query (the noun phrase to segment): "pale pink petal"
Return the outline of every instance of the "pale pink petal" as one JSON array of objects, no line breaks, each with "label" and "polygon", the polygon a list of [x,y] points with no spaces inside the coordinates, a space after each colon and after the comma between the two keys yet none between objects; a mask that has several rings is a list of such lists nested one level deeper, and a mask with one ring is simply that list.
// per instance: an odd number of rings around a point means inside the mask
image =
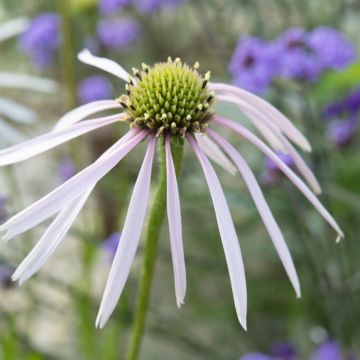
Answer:
[{"label": "pale pink petal", "polygon": [[56,82],[50,79],[18,73],[0,71],[0,87],[12,88],[16,89],[31,90],[40,92],[53,94],[59,89]]},{"label": "pale pink petal", "polygon": [[202,133],[195,133],[195,138],[198,144],[208,157],[231,174],[236,176],[237,170],[233,164],[223,152],[216,143],[213,142],[209,137]]},{"label": "pale pink petal", "polygon": [[145,157],[136,182],[130,202],[123,230],[121,234],[121,240],[117,249],[116,253],[108,278],[101,304],[96,321],[96,326],[102,328],[109,318],[117,303],[129,274],[137,249],[143,225],[147,206],[150,187],[152,166],[155,149],[156,138],[151,135]]},{"label": "pale pink petal", "polygon": [[303,150],[307,151],[311,151],[311,147],[308,141],[305,137],[294,125],[289,119],[285,117],[282,113],[269,103],[263,99],[243,89],[230,85],[222,83],[210,83],[209,86],[213,90],[227,93],[231,93],[246,101],[254,107],[257,108],[267,115],[293,142],[300,146]]},{"label": "pale pink petal", "polygon": [[10,99],[0,96],[0,114],[8,118],[21,124],[31,124],[35,122],[37,117],[36,113],[29,107],[18,103]]},{"label": "pale pink petal", "polygon": [[166,161],[167,183],[167,212],[169,228],[170,240],[174,274],[175,289],[177,302],[177,306],[180,307],[184,302],[186,290],[186,273],[182,237],[181,214],[179,194],[175,169],[171,152],[171,142],[170,137],[166,137]]},{"label": "pale pink petal", "polygon": [[20,285],[30,278],[35,273],[39,270],[54,252],[62,240],[65,236],[84,205],[94,187],[92,186],[78,197],[68,203],[60,212],[55,219],[47,229],[41,238],[35,246],[18,267],[12,277],[12,281],[19,281]]},{"label": "pale pink petal", "polygon": [[192,136],[187,137],[203,169],[212,199],[220,233],[228,268],[236,311],[241,325],[246,329],[247,299],[247,293],[244,267],[241,253],[235,229],[228,206],[221,185],[215,172],[209,161]]},{"label": "pale pink petal", "polygon": [[125,81],[129,81],[129,73],[117,63],[109,59],[92,55],[88,49],[83,49],[78,55],[78,59],[82,62],[89,65],[96,67],[102,70],[112,74],[120,78]]},{"label": "pale pink petal", "polygon": [[[8,240],[21,233],[37,225],[53,215],[57,212],[70,201],[81,194],[88,187],[93,186],[139,143],[147,136],[148,132],[145,130],[137,133],[137,130],[133,130],[136,134],[127,141],[121,139],[110,148],[95,162],[86,168],[57,188],[10,219],[0,226],[0,231],[8,230],[3,239]],[[133,131],[129,133],[132,135]]]},{"label": "pale pink petal", "polygon": [[262,134],[267,141],[271,145],[276,149],[288,154],[292,156],[295,164],[301,173],[309,184],[317,194],[321,193],[321,188],[314,174],[306,164],[300,155],[296,150],[276,126],[265,116],[255,108],[249,107],[247,103],[240,99],[230,96],[218,95],[218,100],[228,102],[238,105],[241,109],[249,118]]},{"label": "pale pink petal", "polygon": [[214,121],[231,129],[240,134],[244,138],[253,144],[267,156],[273,160],[284,173],[312,204],[322,216],[333,228],[338,234],[338,239],[345,237],[342,231],[336,222],[330,214],[324,207],[317,198],[306,185],[273,151],[263,142],[256,136],[243,126],[228,119],[223,118],[218,116],[214,118]]},{"label": "pale pink petal", "polygon": [[89,116],[102,111],[113,109],[120,109],[122,108],[120,104],[114,100],[98,100],[100,101],[95,101],[81,106],[72,110],[59,119],[54,128],[56,130],[64,129],[88,117]]},{"label": "pale pink petal", "polygon": [[282,262],[292,284],[298,297],[300,297],[300,286],[298,277],[291,256],[279,227],[275,220],[259,186],[255,176],[246,162],[240,154],[236,151],[234,147],[212,129],[208,129],[208,134],[222,146],[225,151],[237,166],[249,190],[251,195],[267,229]]},{"label": "pale pink petal", "polygon": [[23,161],[46,151],[72,139],[89,132],[104,126],[120,121],[122,116],[118,114],[97,119],[84,121],[69,128],[60,131],[47,133],[13,146],[0,151],[0,166],[12,164]]}]

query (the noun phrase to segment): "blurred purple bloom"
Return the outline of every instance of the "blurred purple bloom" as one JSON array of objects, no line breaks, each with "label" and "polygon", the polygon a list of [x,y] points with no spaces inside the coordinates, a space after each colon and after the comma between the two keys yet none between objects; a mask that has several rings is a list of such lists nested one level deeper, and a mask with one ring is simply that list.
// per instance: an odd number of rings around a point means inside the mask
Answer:
[{"label": "blurred purple bloom", "polygon": [[94,75],[96,76],[91,76],[84,79],[79,83],[77,93],[78,99],[81,104],[85,104],[93,101],[107,99],[111,98],[113,94],[112,86],[110,82],[106,77],[102,76]]},{"label": "blurred purple bloom", "polygon": [[63,158],[60,162],[58,168],[58,173],[61,180],[65,182],[73,176],[74,176],[76,172],[76,168],[74,162],[69,158]]},{"label": "blurred purple bloom", "polygon": [[111,49],[120,51],[125,49],[129,47],[137,38],[139,34],[140,30],[138,23],[134,20],[130,19],[125,19],[121,20],[103,20],[99,22],[97,29],[97,35],[102,45]]},{"label": "blurred purple bloom", "polygon": [[152,13],[159,10],[164,7],[176,7],[181,5],[184,1],[185,0],[135,0],[135,5],[140,12],[145,13]]},{"label": "blurred purple bloom", "polygon": [[14,284],[11,279],[11,276],[14,270],[12,267],[6,264],[0,264],[0,288],[10,288]]},{"label": "blurred purple bloom", "polygon": [[102,246],[105,251],[110,255],[111,261],[115,256],[118,245],[120,240],[121,234],[120,232],[114,232],[107,238],[103,241]]},{"label": "blurred purple bloom", "polygon": [[[266,158],[265,162],[265,166],[268,171],[273,172],[277,172],[280,170],[276,163],[271,159],[270,158]],[[293,165],[293,160],[290,155],[281,152],[277,152],[278,157],[283,161],[286,165],[291,166]]]},{"label": "blurred purple bloom", "polygon": [[46,68],[52,65],[55,52],[59,47],[61,39],[59,27],[60,23],[59,17],[56,13],[52,13],[43,13],[32,19],[30,26],[21,36],[19,42],[20,49],[28,55],[32,60],[34,64],[40,68]]},{"label": "blurred purple bloom", "polygon": [[312,358],[312,360],[342,360],[343,358],[342,354],[341,353],[341,349],[338,343],[333,341],[327,341],[323,343],[318,347],[318,349],[313,353]]},{"label": "blurred purple bloom", "polygon": [[[276,184],[278,182],[279,178],[282,174],[282,173],[276,163],[271,160],[270,158],[266,158],[264,168],[264,170],[260,176],[260,181],[265,185],[272,186]],[[290,155],[282,153],[283,152],[277,152],[278,157],[287,165],[291,167],[292,165],[293,167],[293,160]]]},{"label": "blurred purple bloom", "polygon": [[260,353],[249,353],[239,358],[239,360],[276,360],[276,359],[270,356]]},{"label": "blurred purple bloom", "polygon": [[274,47],[277,52],[279,59],[279,75],[289,79],[302,80],[312,82],[316,80],[321,72],[321,68],[313,55],[309,51],[307,47],[306,40],[307,34],[304,29],[298,28],[292,28],[283,33],[274,43]]},{"label": "blurred purple bloom", "polygon": [[276,63],[274,54],[265,42],[259,38],[253,37],[242,37],[239,41],[229,65],[229,70],[233,78],[235,84],[248,90],[257,93],[262,93],[266,92],[273,77],[276,72]]},{"label": "blurred purple bloom", "polygon": [[336,117],[338,117],[345,111],[346,107],[346,102],[344,101],[340,101],[332,103],[331,103],[325,107],[324,112],[323,110],[323,115],[326,119],[330,119]]},{"label": "blurred purple bloom", "polygon": [[349,112],[350,113],[355,113],[359,112],[360,108],[360,88],[359,88],[354,91],[346,98],[345,103],[346,108]]},{"label": "blurred purple bloom", "polygon": [[344,38],[342,34],[336,30],[328,27],[321,26],[314,29],[308,36],[307,43],[310,49],[316,54],[317,60],[323,68],[328,68],[339,69],[343,68],[355,60],[355,52],[354,48],[350,42]]},{"label": "blurred purple bloom", "polygon": [[121,9],[126,6],[131,4],[132,0],[100,0],[99,3],[99,8],[101,13],[105,15],[111,15],[112,13],[117,11]]},{"label": "blurred purple bloom", "polygon": [[337,120],[330,123],[328,129],[328,136],[334,144],[335,143],[337,146],[342,147],[348,145],[351,141],[357,129],[357,123],[354,118],[352,118],[345,120]]},{"label": "blurred purple bloom", "polygon": [[296,360],[297,356],[296,355],[296,351],[295,347],[291,344],[287,342],[278,342],[273,345],[272,350],[272,355],[278,360]]},{"label": "blurred purple bloom", "polygon": [[7,197],[5,195],[0,193],[0,224],[4,222],[7,218],[6,206],[7,204]]}]

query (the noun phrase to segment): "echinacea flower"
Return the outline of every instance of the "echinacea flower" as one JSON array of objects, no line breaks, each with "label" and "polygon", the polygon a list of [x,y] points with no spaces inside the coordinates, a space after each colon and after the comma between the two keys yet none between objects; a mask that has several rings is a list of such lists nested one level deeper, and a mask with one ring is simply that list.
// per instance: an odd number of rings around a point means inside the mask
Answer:
[{"label": "echinacea flower", "polygon": [[[8,240],[30,229],[56,214],[55,218],[34,248],[18,267],[13,276],[20,284],[29,278],[41,267],[54,251],[66,234],[97,183],[142,141],[147,140],[147,150],[133,190],[119,244],[109,275],[95,325],[102,328],[108,320],[118,301],[130,271],[137,249],[146,212],[150,189],[151,175],[156,142],[166,154],[167,208],[171,250],[173,262],[176,299],[179,307],[183,302],[186,290],[186,277],[182,238],[180,202],[173,157],[179,145],[186,140],[199,160],[209,188],[227,263],[235,306],[240,323],[246,329],[247,295],[244,267],[238,239],[228,205],[217,175],[208,158],[212,159],[233,173],[238,170],[246,183],[298,297],[300,296],[300,285],[292,259],[282,234],[264,198],[256,179],[249,166],[240,153],[223,137],[215,130],[214,126],[230,129],[274,161],[295,186],[299,189],[337,233],[339,239],[344,236],[336,222],[301,178],[283,162],[272,148],[290,153],[295,165],[316,193],[320,188],[313,174],[289,140],[306,150],[311,150],[308,141],[286,117],[264,100],[242,89],[226,84],[209,82],[210,73],[200,76],[198,62],[191,68],[177,59],[155,64],[152,68],[143,63],[142,70],[133,69],[134,76],[129,75],[120,65],[108,59],[93,56],[89,51],[85,50],[78,55],[81,61],[109,72],[127,82],[125,86],[126,94],[115,100],[103,100],[84,105],[71,111],[61,118],[54,129],[48,133],[18,145],[0,151],[0,165],[7,165],[23,161],[44,152],[76,137],[111,124],[130,124],[130,130],[93,163],[50,193],[11,218],[0,227],[0,231],[6,231],[4,240]],[[234,104],[250,118],[271,146],[267,145],[256,135],[238,122],[223,117],[213,112],[212,106],[215,101]],[[88,120],[83,120],[103,110],[116,110],[116,114]]]},{"label": "echinacea flower", "polygon": [[[36,121],[37,115],[32,109],[27,106],[18,103],[4,96],[0,96],[0,146],[9,145],[25,140],[25,136],[14,126],[10,124],[4,118],[11,120],[19,126],[32,124]],[[56,83],[52,80],[24,74],[10,72],[0,71],[0,90],[5,89],[15,89],[40,92],[45,93],[54,93],[56,89]],[[8,40],[11,36],[15,36],[27,29],[28,23],[26,19],[21,18],[19,19],[15,19],[1,25],[0,28],[0,40]]]}]

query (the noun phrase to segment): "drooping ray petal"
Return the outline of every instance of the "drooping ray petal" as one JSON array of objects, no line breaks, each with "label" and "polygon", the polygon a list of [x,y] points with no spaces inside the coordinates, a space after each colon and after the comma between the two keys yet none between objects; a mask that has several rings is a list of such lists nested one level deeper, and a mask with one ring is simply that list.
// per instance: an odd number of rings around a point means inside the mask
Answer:
[{"label": "drooping ray petal", "polygon": [[279,137],[284,145],[285,149],[285,153],[288,153],[292,158],[295,164],[299,171],[306,180],[313,190],[315,194],[321,194],[321,187],[313,172],[312,171],[298,152],[288,140],[281,134],[279,134]]},{"label": "drooping ray petal", "polygon": [[198,144],[208,157],[231,174],[236,176],[237,170],[233,164],[228,158],[222,151],[217,144],[212,141],[209,137],[204,134],[200,133],[195,133],[195,138]]},{"label": "drooping ray petal", "polygon": [[117,114],[97,119],[84,121],[74,125],[70,128],[55,132],[50,132],[14,146],[4,149],[0,151],[0,166],[12,164],[23,161],[46,151],[74,138],[99,128],[121,120],[121,115]]},{"label": "drooping ray petal", "polygon": [[55,219],[47,229],[41,238],[35,246],[18,267],[12,277],[12,281],[19,281],[20,285],[27,280],[38,271],[54,252],[66,234],[81,210],[93,189],[93,185],[91,187],[78,197],[68,203],[60,212]]},{"label": "drooping ray petal", "polygon": [[125,70],[117,63],[109,59],[92,55],[88,49],[83,49],[78,55],[78,59],[82,62],[89,65],[96,67],[102,70],[112,74],[120,78],[125,81],[129,81],[129,73]]},{"label": "drooping ray petal", "polygon": [[186,290],[186,274],[182,236],[181,214],[179,194],[176,175],[176,174],[171,152],[171,142],[170,137],[166,137],[166,162],[167,184],[167,213],[169,228],[170,240],[172,257],[174,273],[175,289],[177,302],[177,306],[180,308],[184,301]]},{"label": "drooping ray petal", "polygon": [[23,74],[7,72],[0,72],[0,87],[13,88],[17,89],[32,90],[47,93],[55,93],[58,88],[57,83],[50,79]]},{"label": "drooping ray petal", "polygon": [[0,97],[0,114],[7,117],[12,120],[24,124],[31,124],[35,122],[36,118],[36,113],[30,108],[26,106],[20,104],[9,99],[4,97]]},{"label": "drooping ray petal", "polygon": [[53,215],[61,209],[67,202],[80,195],[86,188],[94,185],[139,143],[148,135],[147,131],[141,131],[125,142],[122,138],[112,146],[107,152],[91,165],[86,168],[57,188],[10,219],[0,226],[0,231],[8,230],[2,239],[8,240],[21,233],[37,225]]},{"label": "drooping ray petal", "polygon": [[289,119],[285,117],[282,113],[269,103],[263,99],[243,89],[230,85],[222,83],[210,83],[209,86],[213,90],[222,92],[231,93],[246,101],[250,104],[256,108],[260,109],[263,113],[267,114],[270,118],[290,139],[304,150],[307,151],[311,151],[311,146],[308,141],[305,137],[293,124]]},{"label": "drooping ray petal", "polygon": [[237,166],[249,190],[251,195],[267,229],[282,262],[292,284],[298,297],[300,297],[300,286],[298,277],[289,251],[278,225],[275,220],[259,186],[257,180],[247,163],[231,144],[218,134],[211,129],[208,129],[208,134],[221,145],[224,150]]},{"label": "drooping ray petal", "polygon": [[98,314],[96,321],[96,327],[102,328],[109,318],[117,303],[129,274],[132,263],[135,256],[143,225],[147,206],[150,187],[152,166],[155,149],[156,138],[151,135],[146,154],[136,182],[130,202],[123,230],[121,235],[121,239],[110,271]]},{"label": "drooping ray petal", "polygon": [[242,100],[231,96],[218,95],[218,100],[233,103],[239,106],[243,112],[244,112],[263,135],[265,139],[277,149],[292,156],[295,164],[299,170],[316,194],[321,193],[321,188],[315,176],[297,151],[286,138],[276,126],[272,123],[260,112],[254,108],[249,108],[248,104]]},{"label": "drooping ray petal", "polygon": [[342,231],[336,222],[330,214],[324,207],[317,198],[306,185],[284,162],[263,142],[256,136],[244,127],[243,126],[228,119],[227,119],[218,116],[214,118],[214,121],[231,129],[238,133],[244,138],[250,142],[260,150],[267,156],[272,159],[297,188],[301,191],[304,195],[312,204],[322,216],[329,224],[338,234],[337,240],[344,237],[344,235]]},{"label": "drooping ray petal", "polygon": [[17,129],[10,125],[3,119],[0,118],[0,134],[1,132],[0,142],[1,146],[4,145],[11,145],[25,140],[25,139],[24,135],[17,130]]},{"label": "drooping ray petal", "polygon": [[28,19],[24,17],[20,17],[8,21],[0,25],[0,42],[8,39],[12,37],[16,36],[20,34],[24,31],[26,30],[30,23]]},{"label": "drooping ray petal", "polygon": [[192,137],[188,136],[187,138],[191,145],[203,169],[212,199],[220,233],[228,268],[235,305],[236,311],[241,325],[246,329],[247,299],[247,293],[244,267],[241,253],[235,229],[227,203],[221,186],[217,176],[213,168],[203,152]]},{"label": "drooping ray petal", "polygon": [[84,119],[89,116],[101,111],[113,109],[120,109],[122,108],[120,104],[114,100],[101,100],[93,102],[81,106],[72,110],[64,115],[55,125],[54,130],[64,129]]}]

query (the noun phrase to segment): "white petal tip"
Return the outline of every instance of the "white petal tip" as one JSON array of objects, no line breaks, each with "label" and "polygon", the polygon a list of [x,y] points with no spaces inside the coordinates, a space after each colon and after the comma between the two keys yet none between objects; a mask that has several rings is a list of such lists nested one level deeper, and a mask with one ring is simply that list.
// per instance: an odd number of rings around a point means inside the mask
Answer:
[{"label": "white petal tip", "polygon": [[242,319],[244,320],[240,320],[240,323],[244,330],[247,331],[247,326],[246,319]]},{"label": "white petal tip", "polygon": [[84,60],[84,56],[85,58],[89,55],[91,55],[91,54],[89,50],[85,48],[86,49],[81,50],[77,55],[78,60],[82,61]]},{"label": "white petal tip", "polygon": [[344,240],[344,235],[345,234],[342,233],[338,234],[338,235],[336,239],[336,243],[339,243],[343,238]]}]

